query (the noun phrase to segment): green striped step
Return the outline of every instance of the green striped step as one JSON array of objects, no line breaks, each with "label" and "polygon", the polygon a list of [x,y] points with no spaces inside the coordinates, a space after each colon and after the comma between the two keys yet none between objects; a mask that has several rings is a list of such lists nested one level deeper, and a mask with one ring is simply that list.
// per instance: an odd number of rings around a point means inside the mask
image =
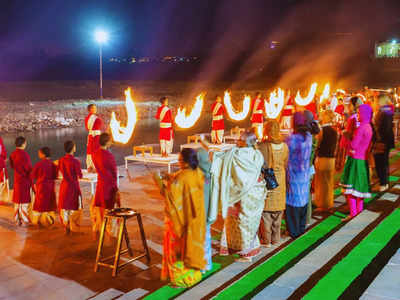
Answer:
[{"label": "green striped step", "polygon": [[394,235],[398,233],[400,226],[400,209],[398,208],[387,217],[343,259],[330,270],[309,292],[303,299],[310,300],[316,299],[320,300],[323,294],[323,299],[338,299],[340,296],[346,289],[362,272],[374,258],[385,246],[391,239]]},{"label": "green striped step", "polygon": [[[171,299],[179,295],[187,290],[189,288],[174,288],[168,285],[166,285],[149,294],[145,297],[142,299],[152,299],[156,300],[161,299]],[[221,264],[213,263],[212,269],[204,274],[203,273],[202,280],[203,280],[210,276],[216,272],[221,268]]]},{"label": "green striped step", "polygon": [[237,281],[217,295],[214,299],[239,299],[245,296],[281,269],[287,265],[299,255],[308,249],[341,224],[341,218],[345,215],[336,213],[327,218],[300,237],[295,240],[275,255],[245,275],[238,281]]}]

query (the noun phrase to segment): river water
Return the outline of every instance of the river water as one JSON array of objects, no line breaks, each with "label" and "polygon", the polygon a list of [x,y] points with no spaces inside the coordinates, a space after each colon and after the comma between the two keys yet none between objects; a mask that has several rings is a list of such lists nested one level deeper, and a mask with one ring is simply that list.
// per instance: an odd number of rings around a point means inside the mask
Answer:
[{"label": "river water", "polygon": [[[14,143],[16,136],[23,135],[27,140],[27,151],[31,158],[33,165],[39,160],[37,151],[42,147],[47,146],[51,148],[52,156],[52,160],[56,160],[64,155],[63,145],[66,140],[73,140],[77,145],[76,157],[82,162],[82,168],[86,168],[85,164],[86,158],[86,148],[87,132],[83,126],[79,128],[42,129],[34,132],[18,133],[11,133],[3,134],[2,136],[8,155],[15,149]],[[111,147],[111,151],[114,155],[118,165],[124,164],[124,156],[131,155],[133,146],[144,144],[158,144],[159,124],[157,119],[144,119],[137,122],[133,137],[129,143],[125,145],[116,144]],[[187,136],[199,133],[206,133],[211,131],[211,120],[210,116],[206,116],[198,121],[193,128],[185,130],[175,130],[174,147],[174,152],[178,152],[181,144],[186,143]],[[245,127],[249,125],[248,121],[237,123],[233,123],[229,121],[225,121],[226,131],[235,126]],[[13,176],[8,163],[8,168],[11,186]],[[158,147],[156,147],[154,152],[159,152]]]}]

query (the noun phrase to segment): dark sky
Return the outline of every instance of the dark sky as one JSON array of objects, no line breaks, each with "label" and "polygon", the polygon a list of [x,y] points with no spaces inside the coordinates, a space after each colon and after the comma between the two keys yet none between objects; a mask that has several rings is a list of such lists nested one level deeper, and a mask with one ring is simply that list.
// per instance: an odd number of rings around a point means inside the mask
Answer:
[{"label": "dark sky", "polygon": [[234,26],[246,28],[246,34],[260,36],[268,32],[271,28],[288,10],[296,1],[285,0],[273,1],[258,0],[246,1],[227,0],[223,1],[213,0],[190,1],[186,0],[112,0],[107,1],[97,0],[12,0],[6,1],[2,0],[0,15],[0,40],[1,52],[11,52],[15,55],[21,54],[25,55],[39,51],[44,50],[50,55],[90,51],[94,46],[92,38],[93,31],[98,27],[102,27],[110,31],[111,37],[108,51],[116,53],[134,49],[151,54],[159,54],[163,55],[201,52],[208,49],[227,30]]},{"label": "dark sky", "polygon": [[[289,62],[297,61],[300,55],[308,54],[310,58],[323,55],[320,49],[332,56],[332,48],[337,52],[349,52],[347,58],[359,55],[359,48],[370,51],[369,47],[378,39],[395,38],[399,32],[400,8],[400,0],[218,0],[66,0],[0,0],[0,80],[8,74],[6,73],[22,66],[36,70],[37,57],[50,58],[67,56],[92,57],[99,51],[92,37],[96,28],[104,28],[110,32],[110,41],[105,47],[105,56],[143,55],[148,56],[183,55],[199,55],[203,57],[202,77],[212,69],[222,73],[239,60],[243,65],[239,75],[248,74],[248,69],[255,70],[254,65],[261,69],[271,63],[271,58],[265,56],[265,48],[269,41],[276,40],[281,42],[286,55],[291,58],[277,66],[286,69]],[[342,48],[332,47],[331,39],[339,33],[351,34],[352,43],[345,42]],[[340,45],[341,41],[337,41],[334,46]]]}]

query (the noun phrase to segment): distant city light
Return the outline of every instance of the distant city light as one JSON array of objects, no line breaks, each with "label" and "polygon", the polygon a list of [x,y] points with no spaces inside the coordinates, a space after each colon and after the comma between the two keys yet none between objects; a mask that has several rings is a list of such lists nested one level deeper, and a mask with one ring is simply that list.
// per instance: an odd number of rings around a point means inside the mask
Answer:
[{"label": "distant city light", "polygon": [[109,38],[109,37],[108,33],[102,30],[97,30],[95,33],[95,39],[99,44],[103,44],[107,42]]},{"label": "distant city light", "polygon": [[395,40],[396,39],[392,40],[392,44],[396,44],[398,42]]}]

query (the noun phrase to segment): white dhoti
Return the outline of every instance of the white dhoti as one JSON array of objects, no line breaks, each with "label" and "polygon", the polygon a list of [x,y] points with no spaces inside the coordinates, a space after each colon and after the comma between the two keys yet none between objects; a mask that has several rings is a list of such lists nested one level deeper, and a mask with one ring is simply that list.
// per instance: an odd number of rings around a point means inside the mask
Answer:
[{"label": "white dhoti", "polygon": [[66,210],[62,209],[60,212],[60,216],[62,223],[64,227],[68,228],[73,232],[79,232],[81,220],[82,212],[82,210]]},{"label": "white dhoti", "polygon": [[167,140],[165,140],[161,139],[160,142],[161,153],[165,153],[168,154],[172,153],[173,147],[173,139]]},{"label": "white dhoti", "polygon": [[17,224],[27,224],[31,223],[30,215],[31,213],[31,203],[24,203],[22,204],[14,204],[14,219]]},{"label": "white dhoti", "polygon": [[55,213],[54,211],[46,212],[40,212],[32,210],[32,223],[35,225],[41,225],[47,227],[48,227],[54,224],[56,218]]},{"label": "white dhoti", "polygon": [[222,143],[223,141],[224,134],[224,130],[223,129],[221,130],[212,130],[211,133],[211,141],[213,144],[218,143]]},{"label": "white dhoti", "polygon": [[292,123],[293,116],[283,116],[281,122],[281,128],[284,129],[291,129],[293,124]]},{"label": "white dhoti", "polygon": [[88,169],[95,169],[94,162],[93,164],[92,156],[91,154],[87,154],[86,159],[87,170]]},{"label": "white dhoti", "polygon": [[263,137],[263,123],[252,123],[252,128],[255,128],[255,133],[258,139],[262,139]]}]

